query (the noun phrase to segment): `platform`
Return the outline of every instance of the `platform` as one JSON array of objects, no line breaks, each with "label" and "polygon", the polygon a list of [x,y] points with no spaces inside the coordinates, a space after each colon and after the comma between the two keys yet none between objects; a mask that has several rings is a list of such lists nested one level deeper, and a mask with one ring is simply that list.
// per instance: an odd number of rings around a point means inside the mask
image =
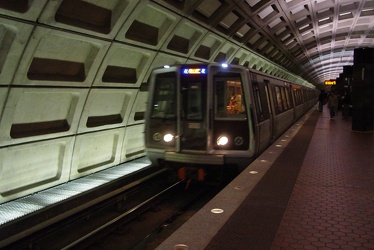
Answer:
[{"label": "platform", "polygon": [[341,113],[331,120],[326,106],[322,113],[312,110],[282,136],[231,183],[160,245],[156,249],[299,249],[374,249],[374,132],[364,133],[351,131],[351,119],[343,120]]}]

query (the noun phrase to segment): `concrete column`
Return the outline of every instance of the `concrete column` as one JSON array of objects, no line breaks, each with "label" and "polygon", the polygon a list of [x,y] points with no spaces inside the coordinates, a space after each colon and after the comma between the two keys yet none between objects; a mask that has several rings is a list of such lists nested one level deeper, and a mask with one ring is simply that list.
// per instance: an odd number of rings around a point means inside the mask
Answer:
[{"label": "concrete column", "polygon": [[359,131],[374,131],[374,48],[360,48],[354,50],[353,82],[352,83],[352,103],[353,107],[352,120],[352,130]]}]

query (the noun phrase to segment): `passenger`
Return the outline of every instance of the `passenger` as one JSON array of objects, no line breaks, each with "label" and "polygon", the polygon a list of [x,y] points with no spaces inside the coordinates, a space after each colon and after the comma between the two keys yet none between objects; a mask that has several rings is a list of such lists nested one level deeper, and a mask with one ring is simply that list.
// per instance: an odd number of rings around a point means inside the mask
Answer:
[{"label": "passenger", "polygon": [[346,91],[345,95],[342,98],[343,118],[343,119],[347,119],[349,117],[351,100],[349,91]]},{"label": "passenger", "polygon": [[322,112],[323,110],[323,105],[325,105],[327,101],[327,96],[324,90],[321,90],[321,93],[319,95],[319,104],[318,108],[319,112]]},{"label": "passenger", "polygon": [[242,109],[242,100],[241,93],[239,92],[235,95],[234,108],[236,114],[237,114],[241,113]]},{"label": "passenger", "polygon": [[235,100],[236,96],[234,95],[230,98],[229,103],[229,114],[234,114],[235,110]]},{"label": "passenger", "polygon": [[241,91],[239,90],[230,98],[229,105],[229,114],[240,114],[243,110],[242,102],[242,98]]},{"label": "passenger", "polygon": [[334,93],[336,92],[332,91],[331,92],[328,98],[328,106],[330,110],[330,119],[333,119],[335,117],[338,105],[338,96]]}]

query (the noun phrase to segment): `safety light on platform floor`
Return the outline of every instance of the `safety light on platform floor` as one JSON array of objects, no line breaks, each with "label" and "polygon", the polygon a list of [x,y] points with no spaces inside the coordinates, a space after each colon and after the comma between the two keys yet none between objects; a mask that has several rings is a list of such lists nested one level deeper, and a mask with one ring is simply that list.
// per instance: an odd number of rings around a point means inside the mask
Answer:
[{"label": "safety light on platform floor", "polygon": [[171,134],[166,134],[166,136],[165,134],[163,138],[165,142],[169,142],[173,140],[174,136]]},{"label": "safety light on platform floor", "polygon": [[187,245],[183,244],[176,244],[178,245],[174,245],[173,250],[188,250],[189,248]]},{"label": "safety light on platform floor", "polygon": [[211,212],[217,214],[223,213],[224,211],[224,210],[219,208],[218,208],[211,209]]},{"label": "safety light on platform floor", "polygon": [[248,173],[253,174],[258,174],[258,171],[251,171]]},{"label": "safety light on platform floor", "polygon": [[217,145],[222,146],[226,145],[228,142],[228,138],[225,136],[219,136],[217,140]]}]

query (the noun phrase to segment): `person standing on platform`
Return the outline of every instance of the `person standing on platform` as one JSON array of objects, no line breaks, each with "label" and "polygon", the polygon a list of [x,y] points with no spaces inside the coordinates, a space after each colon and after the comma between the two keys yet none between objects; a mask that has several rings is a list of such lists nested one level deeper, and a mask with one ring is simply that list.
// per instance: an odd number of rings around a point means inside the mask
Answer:
[{"label": "person standing on platform", "polygon": [[332,91],[331,92],[328,98],[328,106],[330,110],[330,119],[333,119],[335,116],[338,106],[338,96],[334,93],[336,92]]},{"label": "person standing on platform", "polygon": [[321,90],[321,92],[319,96],[319,104],[318,108],[319,112],[322,112],[323,110],[323,105],[326,104],[327,98],[326,94],[324,90]]}]

